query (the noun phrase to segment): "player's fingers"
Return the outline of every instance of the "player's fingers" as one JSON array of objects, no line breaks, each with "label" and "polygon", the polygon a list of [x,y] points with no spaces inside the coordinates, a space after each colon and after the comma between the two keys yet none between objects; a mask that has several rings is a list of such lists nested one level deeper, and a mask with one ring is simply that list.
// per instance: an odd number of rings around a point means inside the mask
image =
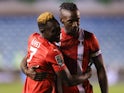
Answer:
[{"label": "player's fingers", "polygon": [[40,72],[42,73],[37,72],[35,78],[33,79],[40,81],[41,81],[47,77],[47,73],[45,72]]},{"label": "player's fingers", "polygon": [[44,79],[46,78],[44,77],[45,78],[41,77],[35,77],[34,80],[41,81]]},{"label": "player's fingers", "polygon": [[42,81],[44,79],[38,78],[33,79],[37,81]]},{"label": "player's fingers", "polygon": [[35,66],[30,67],[35,70],[36,69],[40,67],[39,65]]},{"label": "player's fingers", "polygon": [[47,77],[47,73],[38,73],[37,72],[36,77],[41,78],[43,79]]},{"label": "player's fingers", "polygon": [[91,67],[93,63],[94,62],[90,62],[88,65],[88,67]]}]

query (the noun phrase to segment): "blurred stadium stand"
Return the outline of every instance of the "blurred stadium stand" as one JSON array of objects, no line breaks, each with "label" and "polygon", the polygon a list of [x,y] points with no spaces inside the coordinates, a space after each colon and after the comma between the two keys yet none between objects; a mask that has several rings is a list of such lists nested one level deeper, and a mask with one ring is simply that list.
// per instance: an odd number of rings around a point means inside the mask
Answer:
[{"label": "blurred stadium stand", "polygon": [[[0,0],[0,81],[2,77],[3,79],[3,75],[11,75],[9,74],[3,74],[3,71],[6,71],[8,73],[11,71],[15,72],[20,70],[19,65],[22,59],[26,53],[27,43],[28,36],[32,33],[38,31],[37,22],[36,24],[36,19],[39,14],[40,13],[44,11],[51,11],[55,13],[57,19],[59,20],[58,17],[59,6],[62,1],[65,1],[63,0],[55,0],[56,2],[51,1],[47,0],[36,0],[35,4],[33,0],[31,1],[33,2],[27,3],[21,2],[21,0]],[[95,33],[99,41],[102,50],[105,63],[107,67],[111,67],[114,71],[119,69],[119,73],[122,77],[119,79],[124,79],[124,70],[123,72],[124,61],[123,59],[124,53],[123,49],[124,45],[124,16],[124,0],[119,0],[119,2],[116,1],[118,0],[111,0],[112,3],[108,4],[96,2],[99,0],[72,0],[76,2],[81,12],[81,27],[91,32]],[[25,1],[27,0],[22,0]]]},{"label": "blurred stadium stand", "polygon": [[78,6],[80,10],[83,15],[107,15],[105,14],[110,15],[124,15],[124,0],[1,0],[0,3],[0,15],[18,15],[29,14],[27,15],[32,14],[41,13],[41,12],[50,10],[51,11],[58,14],[59,9],[58,9],[60,4],[64,1],[74,1]]}]

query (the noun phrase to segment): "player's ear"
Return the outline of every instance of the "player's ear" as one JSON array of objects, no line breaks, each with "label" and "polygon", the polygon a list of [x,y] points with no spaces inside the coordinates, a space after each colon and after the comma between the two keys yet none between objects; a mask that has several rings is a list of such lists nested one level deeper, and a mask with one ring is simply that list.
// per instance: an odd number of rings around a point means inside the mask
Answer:
[{"label": "player's ear", "polygon": [[40,32],[43,33],[44,31],[44,29],[40,29]]},{"label": "player's ear", "polygon": [[61,13],[59,17],[61,23],[63,23],[63,19]]}]

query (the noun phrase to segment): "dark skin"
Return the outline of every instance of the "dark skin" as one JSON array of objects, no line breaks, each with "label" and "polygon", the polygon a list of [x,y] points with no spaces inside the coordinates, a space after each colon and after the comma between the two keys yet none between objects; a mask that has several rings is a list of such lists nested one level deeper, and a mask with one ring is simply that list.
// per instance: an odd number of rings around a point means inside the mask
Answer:
[{"label": "dark skin", "polygon": [[51,24],[51,22],[46,23],[48,24],[48,28],[47,26],[46,31],[42,31],[42,36],[46,39],[52,43],[55,42],[59,42],[60,40],[60,32],[61,34],[60,30],[60,26],[58,22],[54,22],[54,20]]},{"label": "dark skin", "polygon": [[97,71],[98,80],[100,85],[101,93],[108,93],[108,84],[106,72],[104,65],[103,59],[101,54],[100,56],[99,54],[99,56],[92,58]]},{"label": "dark skin", "polygon": [[[61,76],[61,79],[65,80],[65,84],[68,86],[71,86],[76,85],[81,83],[79,82],[82,82],[87,79],[91,77],[91,72],[92,74],[91,69],[90,67],[89,67],[86,74],[80,75],[82,76],[78,76],[74,75],[76,76],[71,76],[71,75],[68,69],[63,70],[65,71],[60,72],[56,72],[57,76],[59,76],[59,79]],[[35,70],[39,68],[39,65],[35,66],[31,67],[33,68],[28,68],[27,65],[27,57],[25,56],[22,61],[20,65],[21,69],[23,72],[24,73],[28,76],[34,80],[38,81],[42,81],[48,74],[47,72],[36,72]],[[67,76],[68,74],[68,78]]]},{"label": "dark skin", "polygon": [[[72,36],[77,37],[78,35],[79,23],[80,17],[79,10],[75,11],[71,11],[65,10],[61,9],[63,10],[60,10],[60,20],[64,26],[66,33]],[[101,91],[101,93],[108,93],[108,84],[106,72],[103,60],[102,55],[99,55],[99,56],[92,58],[94,64],[96,68],[97,72],[98,79]],[[32,77],[36,77],[33,79],[38,80],[42,80],[42,78],[37,77],[40,75],[37,75],[36,73],[32,75]],[[31,73],[29,74],[31,75]]]},{"label": "dark skin", "polygon": [[[88,72],[84,74],[79,76],[80,75],[74,76],[72,76],[69,71],[68,68],[63,69],[62,71],[56,72],[55,73],[57,76],[58,92],[61,93],[62,93],[62,83],[64,83],[68,86],[71,86],[76,85],[82,83],[83,83],[83,81],[89,78],[90,78],[91,74],[92,73],[90,68],[86,71]],[[40,29],[41,35],[43,37],[52,43],[57,42],[60,40],[60,27],[58,23],[59,22],[57,22],[53,20],[54,21],[47,22],[47,28],[43,30],[44,29]],[[21,66],[22,71],[28,76],[33,79],[36,80],[41,80],[45,79],[46,75],[47,77],[47,72],[45,73],[37,73],[36,74],[35,69],[39,68],[39,66],[35,66],[31,68],[28,68],[27,65],[27,57],[23,58],[23,59],[20,66]],[[63,81],[65,82],[62,82]]]},{"label": "dark skin", "polygon": [[73,11],[69,12],[68,10],[62,9],[60,12],[60,20],[63,24],[66,32],[67,34],[73,36],[74,37],[78,37],[79,27],[79,22],[80,24],[79,20],[80,22],[80,16],[79,11]]},{"label": "dark skin", "polygon": [[23,72],[25,74],[32,79],[38,81],[42,81],[47,75],[47,73],[43,72],[45,73],[41,72],[41,73],[34,71],[39,68],[39,66],[35,66],[31,68],[28,68],[27,65],[27,57],[25,56],[22,61],[20,65],[21,69]]},{"label": "dark skin", "polygon": [[[42,37],[43,37],[49,41],[52,42],[59,42],[60,40],[60,26],[58,22],[53,20],[52,22],[48,22],[47,25],[48,25],[46,29],[47,30],[43,30],[43,29],[39,27],[39,29],[41,33]],[[40,67],[38,66],[33,66],[32,68],[28,68],[27,65],[27,57],[25,56],[22,61],[20,65],[21,69],[23,72],[24,73],[32,79],[35,80],[39,80],[37,81],[44,79],[47,75],[48,74],[44,72],[40,73],[36,73],[35,70]]]},{"label": "dark skin", "polygon": [[[63,9],[61,10],[60,11],[60,19],[64,26],[66,33],[75,37],[76,36],[78,36],[79,20],[80,18],[79,14],[79,10],[75,11],[71,11]],[[102,56],[101,54],[97,56],[92,58],[92,59],[97,71],[98,80],[100,85],[101,93],[108,93],[108,84],[106,72]],[[77,29],[74,29],[75,28]]]},{"label": "dark skin", "polygon": [[[66,13],[69,11],[64,11],[65,14],[64,15],[62,11],[61,13],[60,17],[61,15],[60,19],[62,23],[63,23],[65,28],[66,28],[65,31],[66,29],[66,33],[68,33],[68,34],[73,36],[76,37],[78,36],[79,23],[80,15],[78,14],[77,16],[77,11],[75,11],[71,12],[71,16],[67,16]],[[26,63],[26,57],[22,60],[21,65],[21,66],[23,73],[24,73],[28,76],[35,80],[41,81],[42,79],[46,77],[46,74],[44,73],[37,73],[36,74],[35,69],[38,68],[38,66],[32,67],[34,68],[27,69],[27,63],[26,65],[27,61]],[[75,29],[77,30],[72,30]]]},{"label": "dark skin", "polygon": [[[62,83],[64,83],[64,85],[69,86],[73,86],[78,84],[83,83],[83,81],[91,77],[92,72],[90,66],[89,67],[87,70],[86,74],[84,74],[80,76],[74,75],[76,76],[72,76],[69,71],[67,67],[65,70],[64,70],[60,72],[55,72],[57,76],[57,87],[58,93],[63,93],[62,87]],[[47,77],[48,73],[46,72],[37,72],[34,70],[39,68],[39,66],[38,65],[31,68],[28,68],[27,65],[27,57],[25,56],[22,61],[20,66],[23,72],[24,73],[29,77],[34,80],[39,81],[41,81]]]}]

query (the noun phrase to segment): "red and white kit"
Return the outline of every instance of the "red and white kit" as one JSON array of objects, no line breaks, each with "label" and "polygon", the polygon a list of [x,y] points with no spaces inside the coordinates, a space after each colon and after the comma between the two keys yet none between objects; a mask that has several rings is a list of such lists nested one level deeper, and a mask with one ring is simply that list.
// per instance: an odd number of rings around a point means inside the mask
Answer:
[{"label": "red and white kit", "polygon": [[[90,57],[94,57],[99,55],[100,54],[101,54],[98,42],[94,34],[81,29],[80,29],[79,33],[79,37],[78,38],[74,38],[74,37],[69,35],[65,33],[64,28],[62,28],[61,33],[61,38],[60,47],[61,51],[63,54],[65,63],[68,68],[73,75],[80,74],[78,75],[85,73],[87,69],[88,65],[90,61]],[[93,93],[92,87],[87,79],[83,84],[80,84],[76,86],[71,87],[67,87],[63,85],[64,91],[64,93]]]}]

